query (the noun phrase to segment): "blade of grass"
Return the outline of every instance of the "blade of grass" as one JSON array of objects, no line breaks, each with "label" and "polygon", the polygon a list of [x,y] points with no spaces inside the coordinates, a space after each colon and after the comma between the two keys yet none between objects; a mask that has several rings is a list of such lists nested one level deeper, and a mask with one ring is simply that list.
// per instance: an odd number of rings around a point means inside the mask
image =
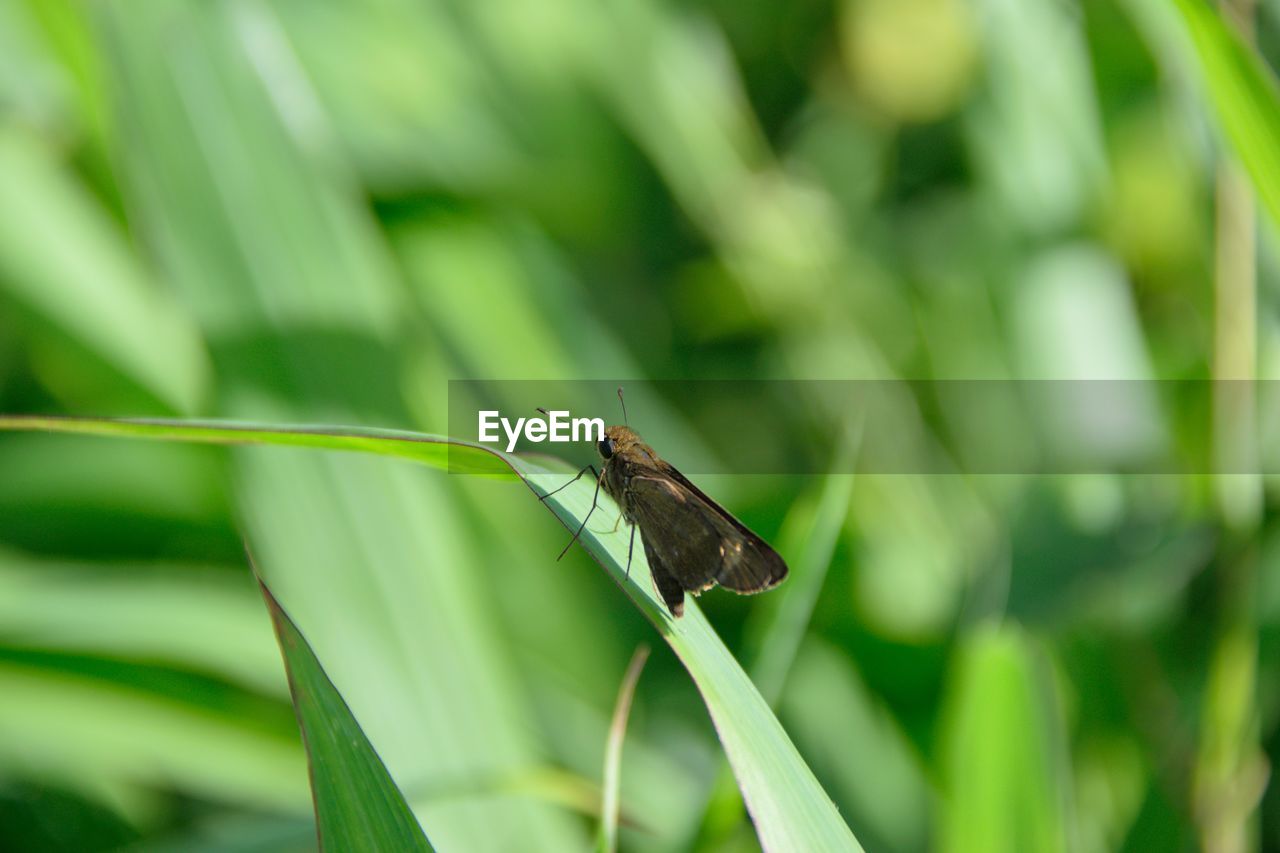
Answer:
[{"label": "blade of grass", "polygon": [[[697,721],[682,719],[678,729],[668,723],[671,717],[651,715],[647,732],[630,725],[626,749],[626,771],[620,780],[621,826],[640,829],[644,839],[635,838],[636,849],[689,849],[706,794],[706,780],[723,759],[718,742],[708,741],[688,726]],[[530,679],[537,682],[538,702],[547,730],[547,737],[557,756],[576,774],[588,774],[595,779],[603,762],[603,750],[608,741],[611,707],[600,708],[594,699],[582,696],[577,680],[569,682],[546,661],[529,662]],[[598,783],[590,790],[593,813],[598,821],[602,801]]]},{"label": "blade of grass", "polygon": [[[858,850],[862,849],[765,701],[693,601],[688,601],[684,618],[672,619],[652,588],[647,562],[637,555],[627,575],[628,537],[626,530],[597,531],[587,527],[580,538],[582,545],[610,574],[667,641],[691,675],[703,697],[730,762],[765,850]],[[221,426],[215,422],[145,421],[0,416],[0,430],[31,429],[234,444],[257,443],[363,450],[415,460],[441,469],[448,467],[448,445],[467,458],[487,453],[509,466],[535,494],[543,496],[564,482],[566,474],[548,471],[529,460],[439,436],[342,427],[330,434],[320,427],[277,429],[267,425],[243,423]],[[568,529],[576,529],[591,507],[593,487],[581,479],[543,502]]]},{"label": "blade of grass", "polygon": [[26,430],[225,445],[277,445],[363,452],[412,460],[458,473],[512,477],[510,465],[491,449],[445,438],[406,431],[359,427],[306,425],[263,425],[246,422],[219,420],[195,420],[74,418],[16,415],[0,415],[0,429]]},{"label": "blade of grass", "polygon": [[624,674],[609,731],[603,777],[603,797],[601,827],[598,848],[606,853],[612,853],[616,850],[619,812],[622,750],[627,724],[637,682],[649,654],[649,646],[641,645],[636,650]]},{"label": "blade of grass", "polygon": [[417,820],[347,706],[293,622],[263,584],[262,592],[271,614],[287,670],[294,706],[307,750],[320,849],[341,850],[378,849],[409,851],[432,849]]},{"label": "blade of grass", "polygon": [[1273,75],[1255,51],[1251,50],[1226,25],[1211,5],[1197,0],[1176,0],[1174,5],[1193,46],[1204,88],[1227,138],[1250,177],[1257,194],[1270,214],[1273,224],[1280,228],[1280,95]]},{"label": "blade of grass", "polygon": [[940,825],[939,849],[954,851],[1061,851],[1067,848],[1067,832],[1065,796],[1067,773],[1061,765],[1058,746],[1064,736],[1058,733],[1031,650],[1023,633],[1013,628],[992,627],[969,638],[961,652],[943,719],[944,765],[946,804]]},{"label": "blade of grass", "polygon": [[[1266,761],[1259,744],[1256,724],[1258,635],[1253,616],[1257,566],[1249,541],[1262,514],[1262,482],[1257,476],[1231,475],[1217,478],[1215,484],[1229,544],[1220,568],[1220,632],[1215,641],[1203,702],[1201,739],[1195,772],[1196,819],[1205,849],[1232,850],[1248,847],[1253,813],[1266,786]],[[1205,93],[1234,152],[1275,227],[1280,227],[1280,94],[1275,77],[1257,51],[1247,43],[1255,10],[1252,3],[1220,4],[1238,26],[1230,26],[1212,5],[1191,0],[1176,0],[1175,6],[1193,47]],[[1251,195],[1230,157],[1219,165],[1215,304],[1216,328],[1214,376],[1223,380],[1249,380],[1257,374],[1256,325],[1255,213]],[[1227,391],[1230,381],[1215,390],[1215,455],[1231,470],[1257,469],[1256,402],[1251,394]],[[1238,382],[1242,391],[1252,387],[1246,382]]]}]

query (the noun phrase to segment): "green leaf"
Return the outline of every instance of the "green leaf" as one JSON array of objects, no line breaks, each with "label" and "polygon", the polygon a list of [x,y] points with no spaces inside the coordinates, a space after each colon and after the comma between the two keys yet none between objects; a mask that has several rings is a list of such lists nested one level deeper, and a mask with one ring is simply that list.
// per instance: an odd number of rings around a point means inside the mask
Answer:
[{"label": "green leaf", "polygon": [[995,853],[1031,850],[1050,852],[1066,850],[1065,790],[1067,777],[1058,754],[1065,737],[1058,730],[1056,717],[1047,699],[1044,680],[1024,634],[1013,628],[991,628],[972,635],[961,652],[944,716],[943,737],[946,807],[940,830],[940,849],[962,853]]},{"label": "green leaf", "polygon": [[[629,534],[624,526],[613,527],[617,511],[606,503],[598,516],[602,528],[586,527],[579,541],[613,577],[659,631],[689,671],[703,697],[735,775],[763,846],[769,850],[862,850],[859,844],[746,673],[739,665],[693,601],[688,601],[684,618],[672,619],[653,589],[644,557],[637,553],[627,572]],[[232,444],[258,443],[363,451],[406,458],[443,468],[458,461],[485,473],[494,473],[492,464],[480,460],[485,453],[511,468],[536,494],[545,495],[565,481],[567,474],[542,467],[533,460],[438,436],[364,428],[278,427],[247,423],[117,420],[0,416],[0,429],[26,429]],[[594,484],[581,479],[544,501],[568,529],[576,529],[591,507]]]},{"label": "green leaf", "polygon": [[1273,223],[1280,227],[1280,102],[1275,79],[1256,52],[1247,47],[1226,25],[1211,5],[1199,0],[1177,0],[1174,4],[1190,37],[1199,64],[1200,76],[1223,129],[1237,156],[1250,176],[1257,194],[1270,213]]},{"label": "green leaf", "polygon": [[319,838],[322,848],[333,850],[386,850],[407,851],[432,849],[412,811],[300,632],[263,585],[263,591],[285,661],[295,709],[308,754]]}]

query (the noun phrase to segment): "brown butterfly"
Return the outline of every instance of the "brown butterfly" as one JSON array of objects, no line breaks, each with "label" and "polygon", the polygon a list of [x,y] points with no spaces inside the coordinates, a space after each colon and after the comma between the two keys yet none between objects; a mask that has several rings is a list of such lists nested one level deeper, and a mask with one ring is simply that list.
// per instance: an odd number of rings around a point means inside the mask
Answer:
[{"label": "brown butterfly", "polygon": [[[682,616],[686,591],[696,595],[717,584],[740,594],[750,594],[770,589],[784,580],[789,572],[784,560],[764,541],[662,459],[628,425],[609,426],[596,447],[603,462],[590,511],[561,555],[577,540],[595,508],[601,486],[620,506],[623,517],[631,526],[627,573],[638,527],[656,590],[674,617]],[[594,466],[586,466],[571,483],[588,470],[595,472]]]}]

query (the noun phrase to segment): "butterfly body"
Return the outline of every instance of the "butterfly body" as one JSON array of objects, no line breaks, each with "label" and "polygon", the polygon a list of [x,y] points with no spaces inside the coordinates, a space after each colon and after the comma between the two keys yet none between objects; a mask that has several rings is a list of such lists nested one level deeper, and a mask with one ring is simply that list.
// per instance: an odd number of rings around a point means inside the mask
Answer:
[{"label": "butterfly body", "polygon": [[655,587],[673,616],[681,616],[685,592],[697,594],[717,584],[744,595],[769,589],[784,580],[788,572],[785,562],[771,547],[657,455],[635,431],[626,426],[610,426],[597,447],[603,462],[599,483],[618,504],[626,521],[639,531]]}]

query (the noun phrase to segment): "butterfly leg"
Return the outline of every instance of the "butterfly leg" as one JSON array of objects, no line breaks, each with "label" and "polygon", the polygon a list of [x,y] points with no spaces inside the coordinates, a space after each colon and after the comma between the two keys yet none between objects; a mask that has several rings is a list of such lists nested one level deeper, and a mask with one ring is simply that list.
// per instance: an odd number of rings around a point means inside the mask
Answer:
[{"label": "butterfly leg", "polygon": [[[587,523],[597,506],[599,494],[603,478],[603,473],[596,474],[594,467],[590,465],[582,470],[591,470],[596,476],[596,485],[590,510],[583,519],[579,527],[569,542],[558,556],[557,561],[561,559],[578,539],[585,528]],[[579,472],[578,477],[584,472]]]},{"label": "butterfly leg", "polygon": [[628,557],[625,575],[629,581],[629,574],[633,551],[634,541],[636,530],[636,524],[631,524],[631,532],[629,540],[628,553]]},{"label": "butterfly leg", "polygon": [[576,482],[586,471],[590,470],[593,474],[597,476],[593,465],[589,464],[583,468],[570,480],[558,488],[539,497],[539,501],[543,501]]}]

